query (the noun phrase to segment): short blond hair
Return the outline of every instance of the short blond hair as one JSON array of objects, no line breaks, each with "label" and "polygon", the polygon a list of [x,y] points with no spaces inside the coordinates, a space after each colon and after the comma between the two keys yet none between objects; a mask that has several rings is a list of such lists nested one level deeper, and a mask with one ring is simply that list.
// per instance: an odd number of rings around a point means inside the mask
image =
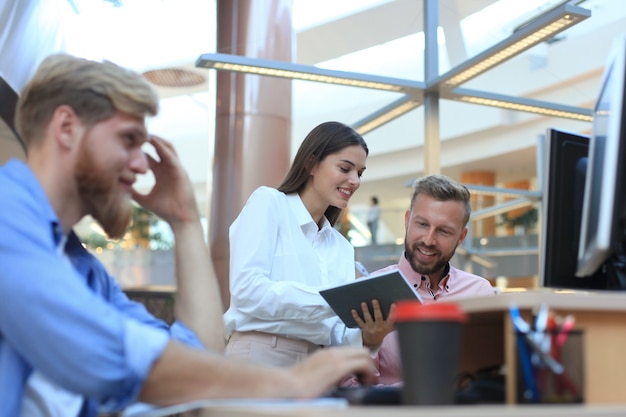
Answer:
[{"label": "short blond hair", "polygon": [[410,210],[413,210],[415,202],[418,195],[423,194],[431,197],[439,201],[457,201],[462,203],[464,208],[465,213],[462,224],[467,225],[471,214],[471,203],[469,190],[462,184],[442,174],[434,174],[419,178],[413,183],[413,192],[410,205]]},{"label": "short blond hair", "polygon": [[76,57],[66,54],[55,54],[46,58],[40,65],[35,74],[23,90],[18,100],[15,118],[15,125],[18,133],[24,141],[28,145],[42,135],[54,112],[61,105],[68,105],[75,111],[82,123],[89,127],[112,116],[117,111],[139,117],[154,116],[158,111],[158,96],[155,88],[139,74],[110,62],[98,62]]}]

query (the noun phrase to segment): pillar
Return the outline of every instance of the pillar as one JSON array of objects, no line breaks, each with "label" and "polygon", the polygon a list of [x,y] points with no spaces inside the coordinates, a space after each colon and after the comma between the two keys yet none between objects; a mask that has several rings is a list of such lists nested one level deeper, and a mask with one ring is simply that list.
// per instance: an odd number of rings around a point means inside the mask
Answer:
[{"label": "pillar", "polygon": [[[470,185],[495,186],[495,173],[490,171],[473,171],[463,173],[461,177],[461,182]],[[492,236],[496,235],[496,223],[494,217],[489,217],[482,220],[474,221],[471,223],[473,237]],[[475,211],[493,206],[495,200],[493,196],[485,195],[481,195],[475,192],[471,193],[472,210]]]},{"label": "pillar", "polygon": [[[507,278],[506,283],[506,287],[523,288],[528,288],[530,289],[538,287],[538,276],[517,276],[513,278]],[[521,179],[523,180],[512,181],[503,183],[503,187],[508,189],[527,190],[531,190],[531,181],[528,179]],[[512,210],[506,213],[506,215],[509,219],[513,219],[525,214],[535,209],[529,206]],[[504,225],[504,234],[508,236],[516,234],[516,227]],[[523,227],[525,235],[532,231]]]},{"label": "pillar", "polygon": [[[278,186],[287,171],[290,162],[291,104],[291,81],[277,78],[217,71],[216,123],[209,232],[209,243],[225,310],[229,304],[229,253],[228,230],[253,190],[261,185]],[[291,0],[217,0],[217,52],[258,58],[292,62],[294,57],[293,50],[292,7]]]},{"label": "pillar", "polygon": [[[517,181],[507,182],[504,184],[504,188],[510,189],[525,190],[530,190],[530,180],[525,179]],[[504,214],[509,218],[507,219],[515,219],[533,210],[533,207],[524,207],[512,210]],[[506,235],[511,235],[515,234],[515,227],[509,225],[505,225],[505,231]]]}]

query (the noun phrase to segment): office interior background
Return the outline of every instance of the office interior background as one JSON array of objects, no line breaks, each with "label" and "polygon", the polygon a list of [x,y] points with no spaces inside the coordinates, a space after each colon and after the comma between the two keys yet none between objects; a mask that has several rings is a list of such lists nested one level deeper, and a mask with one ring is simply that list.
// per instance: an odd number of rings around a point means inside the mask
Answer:
[{"label": "office interior background", "polygon": [[[437,0],[438,28],[435,42],[423,34],[427,0],[250,0],[245,3],[251,34],[273,4],[286,3],[292,25],[293,63],[342,73],[358,78],[358,74],[403,81],[414,86],[413,108],[363,135],[371,149],[361,187],[349,202],[350,238],[357,249],[357,257],[371,269],[396,262],[404,235],[404,212],[408,208],[412,181],[424,173],[441,172],[471,187],[475,197],[471,236],[455,257],[455,262],[506,287],[536,287],[541,238],[542,145],[547,128],[557,128],[587,134],[591,133],[590,111],[600,87],[600,79],[612,42],[626,28],[626,8],[621,0]],[[106,59],[144,73],[158,88],[161,98],[161,114],[147,122],[151,131],[172,141],[191,176],[209,236],[214,184],[227,178],[214,178],[217,71],[195,65],[201,55],[224,52],[217,49],[217,0],[14,0],[0,6],[0,75],[3,81],[0,130],[0,164],[10,157],[25,158],[24,149],[12,128],[9,89],[17,93],[46,54],[62,51],[98,60]],[[358,126],[406,98],[406,93],[295,79],[290,82],[290,97],[275,96],[273,100],[290,103],[288,153],[292,157],[304,137],[315,125],[331,119]],[[462,102],[457,95],[427,89],[428,82],[473,60],[512,37],[554,9],[565,5],[589,11],[589,16],[463,83],[459,88],[475,97],[500,98],[571,108],[575,116],[559,117],[493,105]],[[372,246],[365,219],[371,195],[380,200],[379,245]],[[149,175],[137,185],[143,190],[152,186]],[[255,51],[254,38],[248,38],[245,50]],[[271,155],[262,155],[262,164],[273,165]],[[89,219],[81,227],[91,231]],[[426,56],[428,45],[437,49]],[[259,49],[267,40],[259,39]],[[437,74],[429,74],[434,64]]]}]

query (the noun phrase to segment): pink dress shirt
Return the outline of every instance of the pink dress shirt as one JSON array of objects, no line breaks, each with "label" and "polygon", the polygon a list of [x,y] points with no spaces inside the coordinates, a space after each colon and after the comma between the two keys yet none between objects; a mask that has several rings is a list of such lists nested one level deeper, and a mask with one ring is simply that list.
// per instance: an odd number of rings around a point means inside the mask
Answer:
[{"label": "pink dress shirt", "polygon": [[[439,301],[451,301],[455,299],[495,295],[495,290],[485,278],[465,272],[450,265],[448,275],[440,281],[438,288],[432,289],[430,285],[430,279],[415,272],[405,257],[403,252],[397,265],[393,265],[374,272],[377,273],[399,268],[409,282],[415,287],[422,299],[425,305]],[[372,355],[379,375],[377,385],[390,385],[402,383],[399,349],[395,330],[386,336],[378,352]],[[345,380],[344,385],[355,385],[359,383],[354,379]]]}]

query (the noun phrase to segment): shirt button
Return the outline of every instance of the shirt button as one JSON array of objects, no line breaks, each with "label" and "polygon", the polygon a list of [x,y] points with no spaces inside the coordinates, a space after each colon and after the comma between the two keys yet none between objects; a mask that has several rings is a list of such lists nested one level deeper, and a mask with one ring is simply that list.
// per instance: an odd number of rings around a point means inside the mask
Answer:
[{"label": "shirt button", "polygon": [[423,276],[421,277],[422,281],[425,281],[427,279],[425,278],[427,277]]}]

